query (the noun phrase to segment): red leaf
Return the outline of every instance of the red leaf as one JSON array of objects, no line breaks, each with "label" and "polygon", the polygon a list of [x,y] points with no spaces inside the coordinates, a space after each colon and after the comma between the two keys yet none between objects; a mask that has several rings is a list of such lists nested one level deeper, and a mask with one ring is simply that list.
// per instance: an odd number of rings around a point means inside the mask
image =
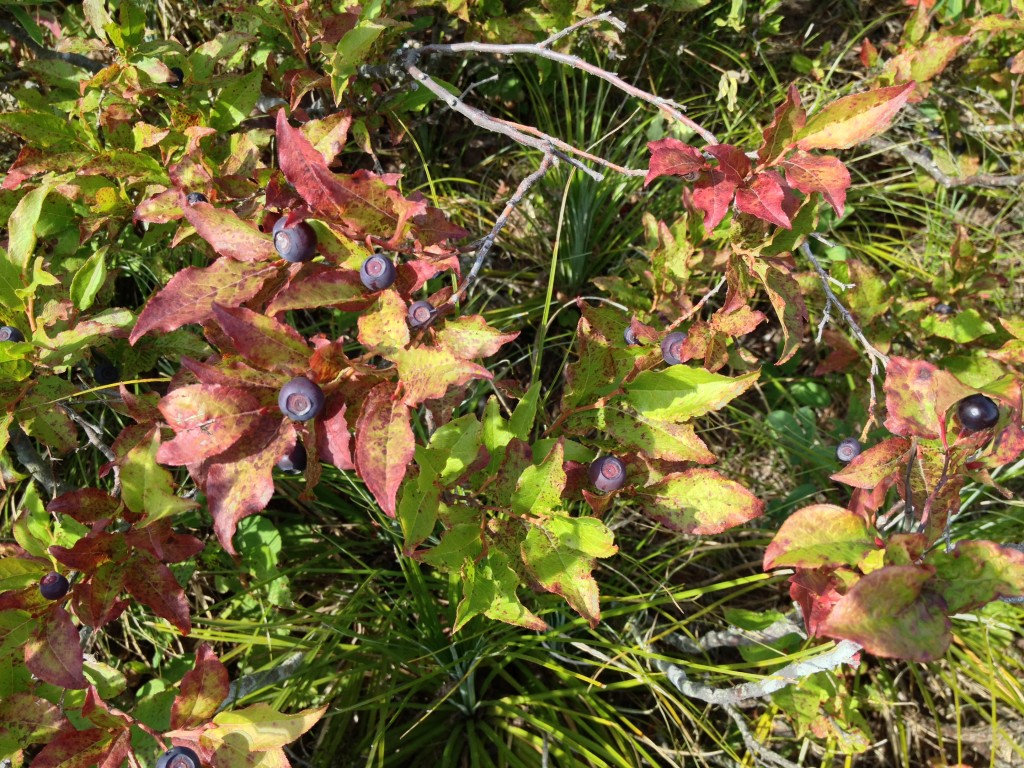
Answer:
[{"label": "red leaf", "polygon": [[214,302],[227,306],[236,306],[254,297],[264,286],[268,279],[278,274],[279,267],[247,263],[227,258],[220,258],[207,268],[189,267],[175,275],[162,290],[150,298],[140,315],[128,341],[134,345],[141,337],[153,330],[172,331],[186,324],[202,322],[210,318]]},{"label": "red leaf", "polygon": [[329,398],[326,403],[323,417],[318,425],[317,436],[317,444],[320,455],[325,461],[342,470],[354,469],[351,453],[351,438],[346,417],[346,404],[343,398],[339,396]]},{"label": "red leaf", "polygon": [[243,307],[225,307],[214,303],[213,314],[222,329],[230,338],[237,352],[260,368],[267,370],[276,370],[295,375],[306,373],[311,350],[303,337],[291,327],[263,314],[257,313]]},{"label": "red leaf", "polygon": [[221,208],[202,202],[191,205],[187,204],[183,193],[179,193],[179,204],[185,217],[201,237],[208,242],[219,255],[240,261],[249,262],[275,260],[279,258],[271,237],[261,232],[253,224],[242,220],[229,208]]},{"label": "red leaf", "polygon": [[247,441],[248,455],[233,457],[230,462],[212,463],[207,473],[205,489],[211,514],[214,519],[214,529],[221,544],[229,554],[237,554],[231,542],[239,520],[263,510],[271,499],[274,489],[272,473],[274,467],[295,439],[295,430],[291,423],[274,418],[255,430]]},{"label": "red leaf", "polygon": [[73,594],[72,604],[75,614],[81,622],[94,628],[99,628],[118,618],[128,605],[128,601],[117,599],[123,588],[124,574],[124,566],[119,563],[107,562],[96,568],[90,578],[76,585]]},{"label": "red leaf", "polygon": [[229,693],[230,679],[228,671],[207,643],[202,643],[197,650],[195,663],[193,669],[184,675],[179,687],[179,692],[173,703],[171,713],[171,728],[175,730],[197,728],[205,724],[216,712]]},{"label": "red leaf", "polygon": [[793,187],[806,194],[821,192],[824,198],[834,209],[838,215],[842,215],[845,204],[846,192],[851,183],[849,171],[838,158],[831,156],[814,156],[797,149],[781,164],[786,172],[786,179]]},{"label": "red leaf", "polygon": [[147,550],[163,563],[176,563],[189,559],[203,550],[204,543],[192,535],[174,533],[171,518],[162,518],[141,528],[137,527],[126,533],[126,540],[132,546]]},{"label": "red leaf", "polygon": [[790,85],[786,99],[776,110],[772,122],[764,131],[764,142],[758,151],[758,161],[764,165],[773,165],[788,147],[792,145],[796,135],[804,126],[806,122],[806,113],[802,105],[799,93],[795,85]]},{"label": "red leaf", "polygon": [[748,186],[739,188],[736,192],[736,202],[737,208],[758,218],[788,229],[792,228],[791,220],[783,209],[784,192],[777,180],[767,173],[759,173],[753,178]]},{"label": "red leaf", "polygon": [[115,517],[121,505],[119,501],[102,490],[95,488],[86,488],[62,494],[51,501],[45,509],[52,514],[65,514],[84,524],[90,524],[103,519],[111,519]]},{"label": "red leaf", "polygon": [[95,530],[79,540],[69,549],[58,545],[51,546],[48,551],[59,562],[70,568],[90,573],[102,563],[111,560],[117,560],[119,556],[127,555],[127,551],[123,534],[113,534]]},{"label": "red leaf", "polygon": [[83,674],[83,657],[78,632],[70,616],[61,604],[54,604],[39,617],[39,623],[26,643],[24,650],[25,664],[29,671],[44,682],[63,688],[84,689],[88,684]]},{"label": "red leaf", "polygon": [[[130,746],[130,736],[128,731],[119,731],[115,738],[107,731],[98,727],[80,731],[70,727],[56,736],[32,761],[30,768],[118,768],[127,757]],[[116,758],[117,762],[111,762],[112,758]]]},{"label": "red leaf", "polygon": [[388,356],[396,363],[403,387],[402,396],[405,403],[413,407],[427,400],[441,398],[451,389],[466,383],[473,378],[490,379],[494,376],[487,369],[477,364],[459,359],[446,347],[439,345],[435,347],[424,346],[396,350]]},{"label": "red leaf", "polygon": [[674,138],[667,138],[657,141],[649,142],[648,147],[651,152],[651,159],[648,172],[644,182],[645,188],[656,178],[667,175],[686,176],[693,173],[702,171],[707,167],[707,163],[699,150]]},{"label": "red leaf", "polygon": [[709,173],[705,174],[695,183],[692,194],[692,198],[694,205],[705,213],[704,222],[705,233],[709,236],[724,218],[729,209],[736,191],[737,183],[729,180],[721,170],[713,170]]},{"label": "red leaf", "polygon": [[124,582],[126,590],[140,602],[147,606],[157,615],[168,620],[184,634],[189,634],[191,627],[189,606],[184,592],[169,569],[146,550],[136,549],[125,574]]},{"label": "red leaf", "polygon": [[822,624],[841,597],[836,588],[838,578],[830,571],[800,569],[790,579],[790,597],[799,604],[809,636],[816,637],[821,635]]},{"label": "red leaf", "polygon": [[173,390],[160,401],[159,408],[168,424],[177,433],[172,440],[161,444],[157,453],[159,463],[177,466],[193,463],[219,455],[244,438],[265,416],[266,410],[255,397],[243,390],[221,385],[194,384]]},{"label": "red leaf", "polygon": [[370,391],[364,401],[356,428],[356,462],[359,474],[375,497],[384,512],[390,517],[395,517],[396,495],[414,454],[415,441],[410,422],[408,405],[395,397],[395,384],[385,381]]},{"label": "red leaf", "polygon": [[727,144],[710,145],[705,150],[719,161],[718,170],[724,174],[727,180],[738,185],[742,183],[750,172],[751,166],[750,161],[742,150],[735,146]]},{"label": "red leaf", "polygon": [[[440,209],[428,206],[426,212],[412,216],[414,234],[420,246],[425,247],[443,242],[447,240],[461,239],[470,235],[469,231],[452,223]],[[418,197],[420,193],[414,193],[409,196],[412,200]]]},{"label": "red leaf", "polygon": [[842,149],[849,148],[886,130],[894,117],[911,96],[916,84],[912,83],[881,88],[841,98],[828,105],[811,117],[798,135],[797,147],[802,150],[821,149]]}]

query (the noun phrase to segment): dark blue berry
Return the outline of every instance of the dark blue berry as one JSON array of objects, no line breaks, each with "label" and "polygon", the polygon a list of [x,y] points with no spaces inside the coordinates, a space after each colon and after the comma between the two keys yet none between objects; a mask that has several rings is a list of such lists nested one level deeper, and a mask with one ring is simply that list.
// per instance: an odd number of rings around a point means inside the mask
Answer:
[{"label": "dark blue berry", "polygon": [[956,311],[952,306],[944,303],[940,303],[935,306],[933,311],[937,314],[945,316],[953,315]]},{"label": "dark blue berry", "polygon": [[314,418],[322,411],[324,404],[324,396],[322,391],[315,383],[304,377],[297,377],[288,382],[281,388],[278,399],[279,407],[286,416],[295,421],[307,421]]},{"label": "dark blue berry", "polygon": [[173,88],[180,88],[184,79],[184,71],[179,67],[173,67],[169,69],[173,75],[175,75],[176,79],[166,83]]},{"label": "dark blue berry", "polygon": [[664,361],[669,365],[679,365],[682,361],[683,345],[688,337],[685,332],[674,332],[667,335],[661,342],[661,350]]},{"label": "dark blue berry", "polygon": [[418,329],[427,326],[433,319],[436,313],[435,308],[427,301],[420,300],[413,303],[409,306],[407,314],[407,319],[409,326],[413,329]]},{"label": "dark blue berry", "polygon": [[120,380],[120,375],[117,367],[108,362],[98,362],[93,368],[93,377],[96,383],[102,386],[110,385],[116,383]]},{"label": "dark blue berry", "polygon": [[189,748],[180,746],[176,746],[168,750],[158,758],[155,768],[201,768],[199,757],[194,751]]},{"label": "dark blue berry", "polygon": [[192,192],[187,195],[186,200],[187,204],[191,206],[201,202],[208,203],[209,201],[205,194],[198,192]]},{"label": "dark blue berry", "polygon": [[855,438],[849,437],[842,440],[838,445],[836,449],[836,456],[839,461],[846,463],[851,461],[861,453],[862,448],[861,443]]},{"label": "dark blue berry", "polygon": [[25,338],[21,331],[17,328],[4,325],[0,327],[0,342],[10,341],[11,342],[23,342]]},{"label": "dark blue berry", "polygon": [[43,576],[39,584],[39,588],[41,596],[48,600],[57,600],[62,598],[67,594],[69,587],[69,582],[67,578],[61,574],[56,572],[50,572]]},{"label": "dark blue berry", "polygon": [[372,291],[380,291],[392,286],[397,276],[397,271],[392,261],[380,254],[375,254],[364,261],[360,269],[360,278],[365,287]]},{"label": "dark blue berry", "polygon": [[968,431],[979,431],[993,427],[999,419],[999,408],[991,398],[981,394],[975,394],[962,399],[958,406],[958,414],[959,420],[964,429]]},{"label": "dark blue berry", "polygon": [[627,326],[623,332],[623,336],[625,341],[628,346],[633,346],[639,344],[637,337],[631,326]]},{"label": "dark blue berry", "polygon": [[308,261],[316,255],[317,239],[316,234],[312,227],[304,221],[295,224],[291,226],[285,226],[288,216],[282,216],[274,225],[272,232],[276,250],[283,259],[289,262],[295,263]]},{"label": "dark blue berry", "polygon": [[603,492],[611,492],[619,489],[624,485],[626,478],[626,467],[621,460],[613,456],[604,456],[592,462],[589,468],[589,478],[594,487]]},{"label": "dark blue berry", "polygon": [[307,463],[307,452],[304,445],[301,440],[297,440],[294,447],[279,460],[277,467],[284,472],[292,474],[297,474],[302,472],[306,469]]}]

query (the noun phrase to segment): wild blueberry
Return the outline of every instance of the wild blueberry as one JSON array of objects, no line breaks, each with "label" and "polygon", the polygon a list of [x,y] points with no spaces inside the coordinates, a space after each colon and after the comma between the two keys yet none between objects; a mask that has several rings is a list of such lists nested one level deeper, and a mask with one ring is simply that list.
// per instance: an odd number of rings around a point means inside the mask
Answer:
[{"label": "wild blueberry", "polygon": [[307,463],[307,452],[304,445],[301,440],[297,440],[294,447],[279,460],[277,464],[278,469],[291,474],[297,474],[302,472],[306,469]]},{"label": "wild blueberry", "polygon": [[67,594],[69,587],[69,582],[67,578],[61,574],[56,572],[50,572],[43,576],[39,584],[39,588],[41,596],[48,600],[57,600],[62,598]]},{"label": "wild blueberry", "polygon": [[187,195],[186,200],[187,204],[191,206],[199,202],[208,203],[209,201],[206,195],[202,193],[198,192],[192,192]]},{"label": "wild blueberry", "polygon": [[844,463],[850,462],[861,453],[862,448],[861,443],[855,438],[849,437],[842,440],[838,445],[836,449],[836,456],[838,460]]},{"label": "wild blueberry", "polygon": [[374,254],[364,261],[360,269],[360,278],[365,287],[372,291],[381,291],[391,286],[396,279],[397,271],[392,261],[380,254]]},{"label": "wild blueberry", "polygon": [[626,467],[621,460],[613,456],[603,456],[591,463],[588,471],[591,483],[600,491],[609,492],[617,490],[624,485],[626,478]]},{"label": "wild blueberry", "polygon": [[407,314],[407,319],[409,326],[413,329],[419,329],[429,324],[435,316],[436,312],[435,308],[427,301],[422,300],[414,302],[409,306]]},{"label": "wild blueberry", "polygon": [[686,333],[677,331],[669,334],[661,341],[661,350],[664,361],[669,365],[679,365],[682,361],[683,345],[688,337]]},{"label": "wild blueberry", "polygon": [[623,332],[623,336],[625,341],[628,346],[633,346],[639,344],[637,337],[631,326],[627,326]]},{"label": "wild blueberry", "polygon": [[177,746],[171,748],[158,758],[155,768],[201,768],[199,757],[194,751],[187,747]]},{"label": "wild blueberry", "polygon": [[0,342],[8,341],[13,342],[21,342],[25,340],[25,337],[19,329],[14,327],[4,325],[0,327]]},{"label": "wild blueberry", "polygon": [[940,303],[935,306],[933,310],[936,314],[947,316],[955,314],[956,311],[950,304]]},{"label": "wild blueberry", "polygon": [[990,428],[995,425],[999,418],[999,408],[991,398],[981,394],[975,394],[962,399],[958,406],[958,416],[961,424],[965,430],[974,432]]},{"label": "wild blueberry", "polygon": [[280,391],[278,401],[279,407],[286,416],[295,421],[307,421],[314,418],[322,411],[324,404],[324,396],[322,391],[315,383],[304,377],[296,377],[284,385]]},{"label": "wild blueberry", "polygon": [[184,71],[179,67],[173,67],[169,69],[173,75],[175,75],[176,79],[166,83],[173,88],[180,88],[184,79]]},{"label": "wild blueberry", "polygon": [[275,248],[281,257],[288,262],[296,263],[308,261],[316,255],[317,240],[316,233],[309,224],[304,221],[286,227],[287,216],[282,216],[275,224],[272,230]]},{"label": "wild blueberry", "polygon": [[94,365],[92,373],[96,383],[102,386],[110,385],[116,383],[120,380],[120,375],[117,367],[110,363],[102,360]]}]

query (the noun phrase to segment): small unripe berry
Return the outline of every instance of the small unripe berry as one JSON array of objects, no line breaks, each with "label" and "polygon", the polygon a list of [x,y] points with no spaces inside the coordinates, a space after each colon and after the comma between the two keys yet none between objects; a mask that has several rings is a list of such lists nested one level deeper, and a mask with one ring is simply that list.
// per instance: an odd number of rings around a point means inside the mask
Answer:
[{"label": "small unripe berry", "polygon": [[308,261],[316,255],[317,239],[316,233],[310,225],[304,221],[295,224],[291,226],[284,226],[288,216],[282,216],[274,225],[272,232],[275,248],[281,257],[288,262],[295,263]]},{"label": "small unripe berry", "polygon": [[194,751],[187,747],[177,746],[168,750],[158,758],[155,768],[201,768],[199,757]]},{"label": "small unripe berry", "polygon": [[426,326],[432,321],[436,313],[435,308],[427,301],[420,300],[413,303],[409,306],[407,314],[407,319],[409,326],[413,329],[418,329]]},{"label": "small unripe berry", "polygon": [[304,377],[296,377],[284,385],[280,390],[278,401],[280,410],[289,418],[296,421],[307,421],[314,418],[322,411],[324,404],[324,396],[322,391],[315,383]]},{"label": "small unripe berry", "polygon": [[623,332],[623,336],[625,341],[628,346],[633,346],[639,344],[637,337],[631,326],[627,326]]},{"label": "small unripe berry", "polygon": [[849,437],[842,440],[838,445],[836,449],[836,456],[839,461],[846,463],[850,462],[861,453],[862,448],[861,443],[855,438]]},{"label": "small unripe berry", "polygon": [[365,287],[372,291],[379,291],[384,290],[393,284],[397,276],[397,271],[392,261],[380,254],[375,254],[364,261],[360,269],[360,278]]},{"label": "small unripe berry", "polygon": [[199,202],[208,203],[209,201],[205,194],[198,192],[192,192],[187,195],[186,200],[187,204],[191,206]]},{"label": "small unripe berry", "polygon": [[963,428],[968,431],[979,431],[993,427],[999,419],[999,408],[991,398],[981,394],[975,394],[962,399],[958,406],[958,418]]},{"label": "small unripe berry", "polygon": [[679,365],[682,361],[683,345],[688,337],[686,333],[677,331],[669,334],[661,341],[661,350],[664,361],[669,365]]},{"label": "small unripe berry", "polygon": [[297,474],[302,472],[306,469],[308,456],[304,445],[301,440],[297,440],[294,447],[279,460],[277,467],[284,472],[292,474]]},{"label": "small unripe berry", "polygon": [[626,467],[621,460],[613,456],[603,456],[591,463],[588,472],[590,480],[594,487],[603,492],[611,492],[619,489],[624,485],[626,478]]},{"label": "small unripe berry", "polygon": [[3,325],[4,326],[0,326],[0,342],[10,341],[11,342],[21,342],[25,340],[25,337],[19,329],[15,327]]},{"label": "small unripe berry", "polygon": [[66,577],[59,573],[55,572],[50,572],[43,576],[39,584],[40,595],[48,600],[58,600],[64,597],[67,593],[69,589],[69,582]]}]

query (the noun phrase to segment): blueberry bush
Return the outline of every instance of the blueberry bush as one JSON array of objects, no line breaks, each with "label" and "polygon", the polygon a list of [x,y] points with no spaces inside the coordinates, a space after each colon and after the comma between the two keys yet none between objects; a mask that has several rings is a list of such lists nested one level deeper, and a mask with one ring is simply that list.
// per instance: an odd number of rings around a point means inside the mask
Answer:
[{"label": "blueberry bush", "polygon": [[[1024,758],[1024,701],[1019,684],[1024,525],[1013,520],[1024,449],[1024,311],[1012,246],[1020,247],[1018,105],[1024,72],[1024,5],[1015,0],[885,2],[879,22],[835,27],[818,46],[792,46],[795,19],[778,3],[661,0],[627,13],[601,3],[524,6],[476,2],[187,4],[89,0],[1,4],[5,167],[0,199],[6,230],[0,258],[0,474],[5,513],[0,551],[0,764],[28,768],[473,765],[840,764],[975,765],[987,748],[1008,766]],[[895,670],[908,670],[938,746],[893,727],[883,703],[908,694]],[[965,736],[965,724],[989,727],[988,747]],[[692,83],[676,76],[680,58],[694,57]],[[704,27],[691,51],[680,21]],[[968,111],[955,95],[970,92],[984,101]]]}]

